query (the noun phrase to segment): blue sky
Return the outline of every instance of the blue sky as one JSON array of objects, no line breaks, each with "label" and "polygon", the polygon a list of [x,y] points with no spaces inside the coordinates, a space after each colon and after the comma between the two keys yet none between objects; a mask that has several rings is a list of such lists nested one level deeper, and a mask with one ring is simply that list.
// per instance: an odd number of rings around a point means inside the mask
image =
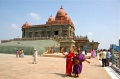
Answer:
[{"label": "blue sky", "polygon": [[97,41],[100,43],[99,48],[109,48],[110,44],[117,44],[118,46],[118,39],[120,36],[120,0],[0,0],[0,40],[11,39],[19,37],[17,36],[21,37],[22,36],[21,27],[26,21],[28,21],[30,25],[45,24],[48,19],[50,16],[51,14],[54,18],[55,17],[58,10],[60,9],[61,5],[62,5],[64,9],[67,13],[73,22],[75,27],[75,34],[77,35],[88,36],[90,41],[95,40],[93,41]]}]

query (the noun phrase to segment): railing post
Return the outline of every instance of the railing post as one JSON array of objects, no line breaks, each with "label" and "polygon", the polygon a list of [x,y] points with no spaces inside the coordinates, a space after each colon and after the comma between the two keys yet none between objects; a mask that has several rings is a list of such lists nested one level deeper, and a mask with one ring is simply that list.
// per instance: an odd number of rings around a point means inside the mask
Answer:
[{"label": "railing post", "polygon": [[118,59],[119,63],[119,70],[120,68],[120,37],[119,40],[119,61]]},{"label": "railing post", "polygon": [[114,52],[114,48],[112,44],[112,65],[116,64],[115,63],[115,59]]}]

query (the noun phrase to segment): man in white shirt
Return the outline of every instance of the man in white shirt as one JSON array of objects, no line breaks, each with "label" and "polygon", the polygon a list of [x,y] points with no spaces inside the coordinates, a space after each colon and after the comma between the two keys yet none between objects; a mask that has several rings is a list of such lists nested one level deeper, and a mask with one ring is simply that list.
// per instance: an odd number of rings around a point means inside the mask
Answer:
[{"label": "man in white shirt", "polygon": [[85,50],[83,48],[82,53],[84,57],[85,55]]},{"label": "man in white shirt", "polygon": [[38,53],[36,49],[35,48],[33,55],[33,64],[37,64],[37,53]]}]

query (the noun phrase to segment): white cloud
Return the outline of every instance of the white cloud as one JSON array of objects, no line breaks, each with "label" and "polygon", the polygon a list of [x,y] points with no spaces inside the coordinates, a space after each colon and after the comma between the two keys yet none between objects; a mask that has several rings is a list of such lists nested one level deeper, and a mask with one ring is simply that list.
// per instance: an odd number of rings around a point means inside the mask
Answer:
[{"label": "white cloud", "polygon": [[32,12],[27,14],[29,15],[29,16],[37,20],[41,19],[41,17],[36,13]]},{"label": "white cloud", "polygon": [[18,30],[18,26],[15,24],[13,24],[12,23],[11,28],[16,30],[17,28]]},{"label": "white cloud", "polygon": [[93,33],[92,32],[88,32],[87,35],[93,36]]}]

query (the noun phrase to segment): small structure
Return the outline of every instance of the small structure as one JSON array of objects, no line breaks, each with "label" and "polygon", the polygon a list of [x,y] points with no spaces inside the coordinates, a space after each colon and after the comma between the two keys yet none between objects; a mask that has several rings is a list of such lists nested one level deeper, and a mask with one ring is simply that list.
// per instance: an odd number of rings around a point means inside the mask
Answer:
[{"label": "small structure", "polygon": [[97,49],[99,44],[98,42],[93,42],[95,41],[90,42],[87,36],[78,36],[74,39],[75,43],[75,44],[78,48],[86,50],[88,52],[90,52],[91,49]]},{"label": "small structure", "polygon": [[72,41],[65,40],[67,41],[61,41],[60,43],[60,47],[66,48],[64,49],[67,51],[70,49],[74,50],[75,45],[75,41],[71,40]]}]

